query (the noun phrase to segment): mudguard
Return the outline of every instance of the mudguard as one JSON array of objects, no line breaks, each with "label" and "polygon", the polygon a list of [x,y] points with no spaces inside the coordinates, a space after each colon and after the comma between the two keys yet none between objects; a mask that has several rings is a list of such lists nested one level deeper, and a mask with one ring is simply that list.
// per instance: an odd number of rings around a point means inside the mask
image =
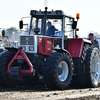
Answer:
[{"label": "mudguard", "polygon": [[80,57],[81,55],[84,43],[92,44],[91,43],[89,40],[87,40],[80,38],[73,38],[69,40],[71,41],[70,42],[68,52],[70,53],[71,57]]}]

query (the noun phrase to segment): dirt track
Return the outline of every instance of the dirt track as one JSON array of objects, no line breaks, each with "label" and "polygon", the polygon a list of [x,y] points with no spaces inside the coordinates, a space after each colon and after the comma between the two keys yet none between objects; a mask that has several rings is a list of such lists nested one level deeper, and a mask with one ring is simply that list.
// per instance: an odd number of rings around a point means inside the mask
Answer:
[{"label": "dirt track", "polygon": [[34,87],[36,88],[30,87],[20,87],[16,88],[0,88],[0,100],[2,99],[5,100],[58,100],[56,99],[60,100],[58,99],[67,100],[100,100],[100,88],[96,88],[80,89],[74,89],[60,90],[61,91],[55,90],[57,91],[46,89],[47,88]]}]

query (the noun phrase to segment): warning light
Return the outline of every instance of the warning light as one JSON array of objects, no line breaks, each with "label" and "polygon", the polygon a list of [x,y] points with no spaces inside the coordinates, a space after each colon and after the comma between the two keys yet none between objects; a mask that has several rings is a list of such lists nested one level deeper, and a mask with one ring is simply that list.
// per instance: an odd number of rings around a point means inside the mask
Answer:
[{"label": "warning light", "polygon": [[72,17],[70,14],[69,17]]},{"label": "warning light", "polygon": [[78,20],[80,18],[80,14],[78,13],[76,13],[76,19]]}]

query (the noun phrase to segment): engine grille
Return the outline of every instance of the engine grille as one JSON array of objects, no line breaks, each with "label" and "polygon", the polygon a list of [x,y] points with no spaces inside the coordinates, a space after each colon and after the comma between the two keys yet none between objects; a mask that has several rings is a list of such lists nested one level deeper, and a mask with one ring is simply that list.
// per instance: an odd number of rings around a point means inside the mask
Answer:
[{"label": "engine grille", "polygon": [[20,39],[20,45],[34,45],[34,36],[21,36]]},{"label": "engine grille", "polygon": [[34,37],[27,37],[29,38],[28,43],[28,45],[34,45]]},{"label": "engine grille", "polygon": [[42,39],[42,52],[45,53],[46,52],[45,49],[45,41],[46,40]]}]

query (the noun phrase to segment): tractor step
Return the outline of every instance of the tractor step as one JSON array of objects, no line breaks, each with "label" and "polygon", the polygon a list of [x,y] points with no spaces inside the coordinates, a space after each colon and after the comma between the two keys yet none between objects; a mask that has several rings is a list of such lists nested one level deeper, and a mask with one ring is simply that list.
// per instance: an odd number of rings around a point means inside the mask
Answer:
[{"label": "tractor step", "polygon": [[22,77],[20,73],[20,67],[11,67],[10,78],[14,80],[22,80]]}]

